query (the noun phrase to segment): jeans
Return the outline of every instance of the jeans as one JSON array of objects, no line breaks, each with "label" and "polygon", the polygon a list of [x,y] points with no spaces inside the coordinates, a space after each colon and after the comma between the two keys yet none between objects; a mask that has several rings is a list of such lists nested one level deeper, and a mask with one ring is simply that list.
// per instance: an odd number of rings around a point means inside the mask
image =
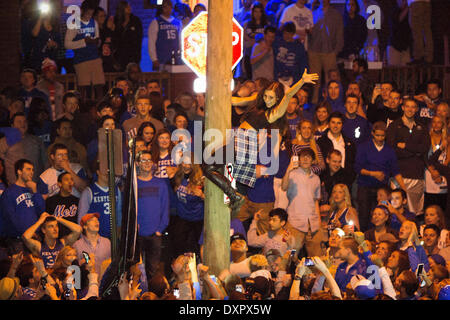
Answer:
[{"label": "jeans", "polygon": [[143,257],[145,265],[145,269],[148,281],[158,272],[161,254],[162,237],[154,234],[150,236],[139,236],[138,239],[140,251]]}]

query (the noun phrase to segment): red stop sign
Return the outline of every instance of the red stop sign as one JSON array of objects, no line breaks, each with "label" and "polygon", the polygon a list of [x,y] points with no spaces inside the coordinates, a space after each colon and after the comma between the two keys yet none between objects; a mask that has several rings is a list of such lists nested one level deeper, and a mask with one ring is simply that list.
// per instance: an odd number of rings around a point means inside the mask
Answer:
[{"label": "red stop sign", "polygon": [[[188,24],[182,31],[182,59],[186,65],[190,67],[199,77],[206,77],[206,67],[207,45],[207,23],[208,15],[206,11],[203,11]],[[232,49],[233,53],[232,68],[233,70],[243,57],[243,29],[237,21],[233,18]]]}]

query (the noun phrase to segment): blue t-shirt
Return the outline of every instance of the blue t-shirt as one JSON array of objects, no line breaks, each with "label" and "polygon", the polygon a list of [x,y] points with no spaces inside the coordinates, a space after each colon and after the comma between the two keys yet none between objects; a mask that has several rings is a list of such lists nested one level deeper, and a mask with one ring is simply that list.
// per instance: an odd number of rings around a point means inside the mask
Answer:
[{"label": "blue t-shirt", "polygon": [[274,76],[276,80],[285,77],[292,77],[295,83],[300,80],[305,68],[308,68],[308,62],[306,53],[303,44],[299,43],[298,41],[286,42],[282,37],[278,37],[275,41],[273,45],[274,53]]},{"label": "blue t-shirt", "polygon": [[371,137],[371,125],[369,121],[358,115],[353,119],[345,118],[342,129],[343,134],[354,142],[357,146],[366,141]]},{"label": "blue t-shirt", "polygon": [[200,197],[197,196],[190,193],[187,188],[188,184],[188,179],[184,178],[176,191],[177,203],[177,215],[184,220],[191,221],[199,221],[203,220],[204,216],[204,200]]},{"label": "blue t-shirt", "polygon": [[3,236],[8,237],[21,237],[26,230],[37,221],[41,213],[45,211],[45,203],[41,194],[38,193],[32,194],[29,188],[19,186],[16,184],[11,184],[3,193],[0,199],[1,206],[0,209],[0,223]]},{"label": "blue t-shirt", "polygon": [[296,131],[298,123],[299,123],[301,119],[300,117],[297,117],[293,119],[287,119],[289,127],[289,128],[291,135],[291,139],[294,139],[296,136],[297,131]]},{"label": "blue t-shirt", "polygon": [[162,179],[154,177],[149,181],[144,181],[138,178],[137,177],[138,195],[137,221],[139,226],[138,231],[140,236],[150,236],[157,232],[163,233],[168,225],[169,219],[169,200],[167,183]]}]

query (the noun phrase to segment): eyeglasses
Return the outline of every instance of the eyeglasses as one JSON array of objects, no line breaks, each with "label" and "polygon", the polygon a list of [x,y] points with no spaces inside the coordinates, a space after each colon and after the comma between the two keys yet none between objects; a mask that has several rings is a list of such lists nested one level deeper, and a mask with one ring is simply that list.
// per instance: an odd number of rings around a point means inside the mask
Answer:
[{"label": "eyeglasses", "polygon": [[62,159],[63,158],[67,158],[70,156],[66,153],[64,154],[60,154],[56,155],[56,158]]},{"label": "eyeglasses", "polygon": [[143,159],[139,161],[141,162],[139,163],[149,163],[153,161],[150,159]]}]

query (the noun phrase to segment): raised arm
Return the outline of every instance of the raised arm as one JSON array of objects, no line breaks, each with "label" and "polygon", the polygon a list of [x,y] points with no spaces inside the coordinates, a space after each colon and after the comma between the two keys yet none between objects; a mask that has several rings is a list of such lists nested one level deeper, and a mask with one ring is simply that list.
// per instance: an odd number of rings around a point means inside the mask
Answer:
[{"label": "raised arm", "polygon": [[70,246],[77,241],[79,237],[82,232],[82,227],[79,225],[63,218],[58,217],[57,220],[60,223],[64,226],[70,229],[71,233],[65,237],[64,236],[65,245],[69,245]]},{"label": "raised arm", "polygon": [[256,100],[257,96],[257,93],[247,97],[236,97],[232,96],[231,98],[231,102],[232,106],[243,107],[247,106],[248,105],[252,102]]},{"label": "raised arm", "polygon": [[268,122],[273,123],[283,116],[285,113],[290,100],[299,90],[305,83],[317,84],[315,81],[319,79],[318,74],[308,74],[306,68],[302,77],[299,81],[286,91],[284,96],[280,103],[276,106],[275,106],[273,111],[268,113]]},{"label": "raised arm", "polygon": [[45,220],[46,218],[47,217],[51,215],[46,212],[43,212],[37,222],[31,226],[23,233],[22,238],[24,240],[25,244],[31,252],[39,256],[41,249],[41,243],[38,241],[32,238],[35,233]]}]

